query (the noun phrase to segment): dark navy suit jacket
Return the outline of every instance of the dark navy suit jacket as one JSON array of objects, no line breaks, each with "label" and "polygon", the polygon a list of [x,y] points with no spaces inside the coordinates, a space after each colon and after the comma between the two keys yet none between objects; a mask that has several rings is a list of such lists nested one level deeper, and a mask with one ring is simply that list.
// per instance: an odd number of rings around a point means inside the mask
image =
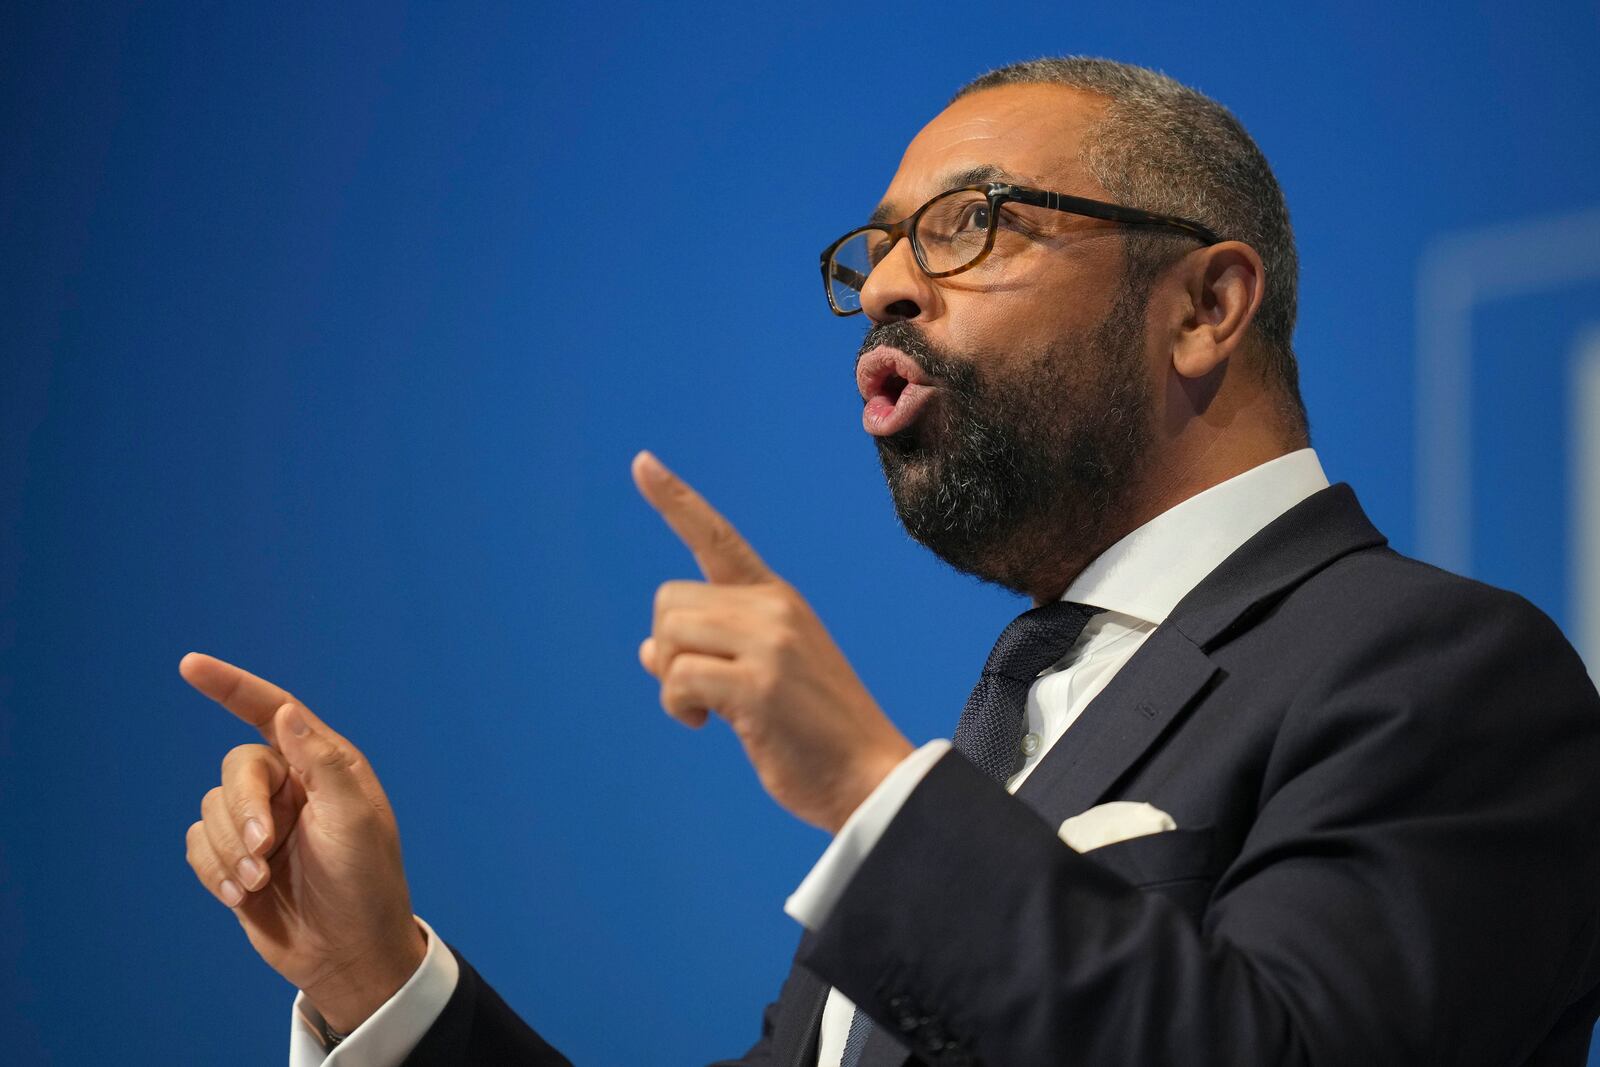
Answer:
[{"label": "dark navy suit jacket", "polygon": [[[820,929],[807,934],[755,1046],[736,1063],[756,1067],[812,1067],[826,988],[837,986],[880,1024],[862,1064],[1115,1065],[1386,1064],[1583,1065],[1600,997],[1600,697],[1559,629],[1524,600],[1394,554],[1342,484],[1309,497],[1249,541],[1186,596],[1012,796],[952,751],[916,787]],[[408,1063],[564,1063],[465,965],[456,994]],[[1058,823],[1096,804],[1118,799],[1146,801],[1171,814],[1179,829],[1077,854],[1056,837]]]}]

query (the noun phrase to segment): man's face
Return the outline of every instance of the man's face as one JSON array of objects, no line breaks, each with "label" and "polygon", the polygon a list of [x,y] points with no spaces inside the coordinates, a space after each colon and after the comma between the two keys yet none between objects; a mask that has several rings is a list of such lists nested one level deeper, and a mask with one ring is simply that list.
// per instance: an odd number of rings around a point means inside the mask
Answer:
[{"label": "man's face", "polygon": [[[917,268],[908,243],[902,242],[873,270],[861,297],[872,322],[856,365],[866,428],[874,435],[899,516],[911,535],[958,569],[1023,592],[1036,593],[1047,583],[1039,569],[1069,558],[1081,563],[1101,549],[1143,468],[1151,440],[1151,384],[1145,358],[1144,293],[1128,289],[1120,233],[1103,222],[1023,205],[1006,205],[992,254],[974,269],[947,279],[930,279]],[[986,90],[959,100],[925,127],[908,148],[880,209],[889,220],[905,217],[933,195],[953,187],[991,179],[1105,200],[1105,193],[1078,162],[1078,145],[1100,107],[1097,99],[1059,86],[1029,85]]]}]

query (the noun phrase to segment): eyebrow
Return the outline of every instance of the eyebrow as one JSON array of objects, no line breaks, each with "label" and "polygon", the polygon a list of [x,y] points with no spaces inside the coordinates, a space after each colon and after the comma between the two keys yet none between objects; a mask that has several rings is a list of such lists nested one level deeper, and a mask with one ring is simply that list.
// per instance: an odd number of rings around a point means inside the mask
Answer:
[{"label": "eyebrow", "polygon": [[[938,185],[940,192],[990,182],[1004,182],[1012,184],[1026,184],[1023,180],[995,164],[981,164],[947,175]],[[899,216],[897,210],[886,200],[876,208],[869,218],[868,223],[874,225],[895,221]]]}]

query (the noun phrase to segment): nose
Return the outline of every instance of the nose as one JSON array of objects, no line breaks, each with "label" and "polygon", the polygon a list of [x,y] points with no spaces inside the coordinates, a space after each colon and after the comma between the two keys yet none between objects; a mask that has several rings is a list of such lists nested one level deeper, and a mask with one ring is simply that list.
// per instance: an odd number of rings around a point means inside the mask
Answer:
[{"label": "nose", "polygon": [[861,291],[861,304],[866,315],[875,323],[909,320],[927,320],[935,311],[939,296],[931,281],[918,265],[909,239],[901,239],[873,269]]}]

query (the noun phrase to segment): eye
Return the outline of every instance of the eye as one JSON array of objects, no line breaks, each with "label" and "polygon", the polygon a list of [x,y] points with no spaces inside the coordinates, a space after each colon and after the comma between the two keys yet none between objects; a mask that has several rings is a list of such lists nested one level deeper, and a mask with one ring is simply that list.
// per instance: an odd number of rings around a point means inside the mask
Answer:
[{"label": "eye", "polygon": [[990,225],[990,209],[987,200],[981,200],[965,205],[958,218],[954,233],[978,231],[986,231]]}]

